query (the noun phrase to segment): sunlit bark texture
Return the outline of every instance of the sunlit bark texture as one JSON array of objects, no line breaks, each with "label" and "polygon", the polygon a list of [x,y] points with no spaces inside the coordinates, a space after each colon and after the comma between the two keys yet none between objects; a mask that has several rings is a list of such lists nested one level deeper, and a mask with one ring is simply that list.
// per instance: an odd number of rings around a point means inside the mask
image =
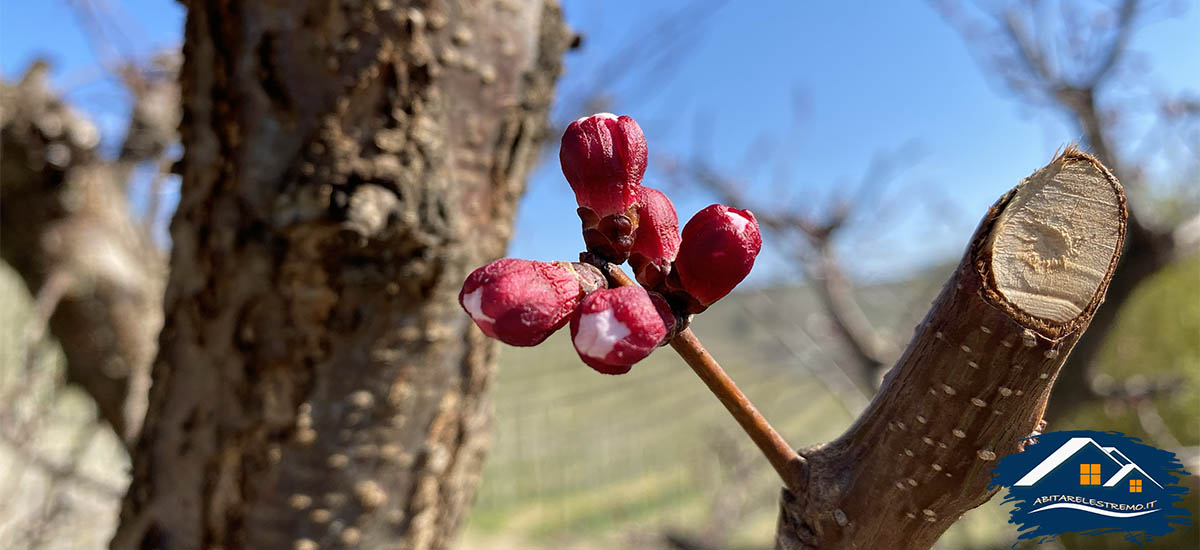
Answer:
[{"label": "sunlit bark texture", "polygon": [[846,433],[836,441],[800,452],[805,459],[800,491],[783,493],[776,545],[784,550],[861,548],[926,549],[966,511],[987,501],[997,490],[988,488],[996,458],[1018,451],[1022,440],[1038,429],[1059,370],[1102,302],[1122,248],[1127,216],[1124,194],[1118,181],[1092,157],[1071,148],[1009,192],[988,211],[957,268],[869,407]]},{"label": "sunlit bark texture", "polygon": [[486,395],[496,350],[456,307],[456,291],[471,268],[504,253],[517,200],[546,130],[546,114],[568,37],[555,1],[536,0],[479,3],[374,1],[223,2],[187,1],[182,88],[182,197],[171,227],[173,248],[149,413],[135,452],[132,485],[126,498],[113,548],[445,548],[462,520],[477,484],[489,426]]}]

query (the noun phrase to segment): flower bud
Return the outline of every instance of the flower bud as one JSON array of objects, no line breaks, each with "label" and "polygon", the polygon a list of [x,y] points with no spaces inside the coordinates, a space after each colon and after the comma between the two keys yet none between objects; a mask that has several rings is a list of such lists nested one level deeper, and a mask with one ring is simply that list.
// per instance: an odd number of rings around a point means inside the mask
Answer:
[{"label": "flower bud", "polygon": [[636,204],[637,194],[647,164],[647,146],[640,126],[629,116],[616,116],[606,112],[579,119],[569,125],[562,138],[560,156],[563,172],[576,195],[578,205],[590,209],[601,218],[614,214],[623,213]]},{"label": "flower bud", "polygon": [[576,314],[571,320],[571,331],[574,347],[583,361],[594,369],[605,374],[622,374],[628,372],[633,364],[645,358],[661,344],[674,328],[675,319],[666,301],[659,294],[649,293],[635,285],[612,289],[602,289],[587,295],[583,300]]},{"label": "flower bud", "polygon": [[680,239],[677,214],[673,205],[666,195],[655,189],[642,186],[640,193],[638,215],[639,223],[629,259],[629,264],[633,270],[636,278],[646,289],[653,289],[659,287],[670,272],[680,246]]},{"label": "flower bud", "polygon": [[636,208],[640,184],[646,168],[647,158],[646,142],[639,126],[631,117],[602,113],[579,119],[569,125],[563,136],[560,149],[560,160],[563,171],[576,196],[579,215],[583,223],[584,240],[589,250],[612,262],[621,263],[627,258],[637,224]]},{"label": "flower bud", "polygon": [[683,228],[680,249],[675,262],[675,269],[683,289],[705,308],[725,296],[748,275],[761,248],[761,236],[757,222],[751,211],[734,209],[724,205],[714,204],[698,212]]},{"label": "flower bud", "polygon": [[478,268],[467,277],[459,296],[459,303],[480,329],[488,336],[514,346],[536,346],[568,322],[583,296],[580,280],[571,264],[563,262],[550,263],[509,258],[503,258]]}]

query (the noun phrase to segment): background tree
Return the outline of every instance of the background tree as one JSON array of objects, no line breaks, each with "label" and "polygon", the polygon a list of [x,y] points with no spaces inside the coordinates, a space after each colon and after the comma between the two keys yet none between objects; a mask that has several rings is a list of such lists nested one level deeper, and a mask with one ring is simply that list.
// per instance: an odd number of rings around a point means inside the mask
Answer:
[{"label": "background tree", "polygon": [[45,61],[35,62],[18,83],[2,83],[3,106],[0,122],[3,127],[2,222],[4,260],[20,274],[31,293],[37,297],[38,311],[29,324],[30,362],[36,353],[34,346],[46,330],[60,342],[68,362],[67,379],[83,388],[95,400],[100,416],[124,441],[131,442],[140,429],[149,388],[149,369],[161,320],[161,299],[165,260],[146,229],[154,220],[137,218],[129,206],[128,187],[132,172],[141,164],[167,165],[166,148],[176,140],[178,101],[174,56],[163,56],[153,67],[121,66],[119,73],[134,96],[126,137],[116,158],[110,161],[98,154],[99,133],[95,125],[67,106],[47,84]]},{"label": "background tree", "polygon": [[[142,64],[128,59],[105,70],[127,90],[131,101],[124,138],[112,157],[102,150],[100,131],[94,123],[67,103],[48,83],[49,64],[36,60],[16,82],[0,82],[0,119],[3,141],[0,151],[0,252],[34,298],[34,308],[25,314],[15,302],[4,303],[12,324],[22,328],[21,341],[9,347],[6,364],[20,363],[18,377],[6,384],[0,404],[0,439],[21,459],[7,466],[4,488],[20,487],[26,470],[42,471],[46,484],[4,504],[4,513],[16,519],[6,542],[37,548],[63,535],[64,519],[93,516],[119,499],[124,483],[120,471],[88,472],[82,464],[89,459],[118,465],[124,462],[145,416],[150,384],[150,368],[162,319],[162,295],[166,274],[165,257],[152,236],[159,210],[155,199],[171,168],[178,121],[177,53],[165,53]],[[68,421],[67,450],[62,453],[45,444],[63,423],[60,411],[79,407],[70,389],[78,387],[95,406],[95,414]],[[153,174],[149,201],[141,211],[131,205],[133,175],[143,169]],[[49,336],[61,346],[65,369],[61,380],[50,347]],[[39,492],[43,506],[29,504]],[[96,534],[84,529],[84,540]]]}]

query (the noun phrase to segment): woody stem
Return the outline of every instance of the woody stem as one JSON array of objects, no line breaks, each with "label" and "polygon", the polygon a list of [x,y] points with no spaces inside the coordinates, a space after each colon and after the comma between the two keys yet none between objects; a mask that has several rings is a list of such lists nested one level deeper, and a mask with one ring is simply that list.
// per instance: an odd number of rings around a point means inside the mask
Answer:
[{"label": "woody stem", "polygon": [[[787,487],[798,494],[803,487],[802,473],[806,462],[769,423],[705,348],[689,328],[684,328],[670,342],[671,346],[695,372],[726,408],[768,460]],[[581,259],[598,267],[615,286],[631,286],[636,284],[620,267],[586,254]]]},{"label": "woody stem", "polygon": [[669,343],[696,373],[723,404],[772,465],[787,487],[796,493],[801,489],[802,483],[800,475],[805,461],[767,421],[703,346],[689,327],[681,332]]}]

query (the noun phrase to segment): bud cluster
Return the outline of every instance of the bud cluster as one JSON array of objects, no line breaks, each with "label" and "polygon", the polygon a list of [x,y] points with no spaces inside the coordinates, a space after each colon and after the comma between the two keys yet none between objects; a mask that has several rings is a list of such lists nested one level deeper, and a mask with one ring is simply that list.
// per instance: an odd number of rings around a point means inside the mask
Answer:
[{"label": "bud cluster", "polygon": [[[647,146],[641,129],[631,117],[602,113],[579,119],[566,128],[559,153],[563,172],[576,197],[584,241],[593,263],[542,262],[505,258],[479,268],[466,279],[458,301],[485,334],[514,346],[535,346],[569,323],[573,345],[584,363],[604,374],[623,374],[686,326],[686,319],[726,296],[749,274],[762,243],[758,223],[751,212],[714,203],[688,220],[681,235],[674,205],[663,192],[641,185],[647,162]],[[628,261],[640,286],[609,287],[604,274],[596,267]]]}]

